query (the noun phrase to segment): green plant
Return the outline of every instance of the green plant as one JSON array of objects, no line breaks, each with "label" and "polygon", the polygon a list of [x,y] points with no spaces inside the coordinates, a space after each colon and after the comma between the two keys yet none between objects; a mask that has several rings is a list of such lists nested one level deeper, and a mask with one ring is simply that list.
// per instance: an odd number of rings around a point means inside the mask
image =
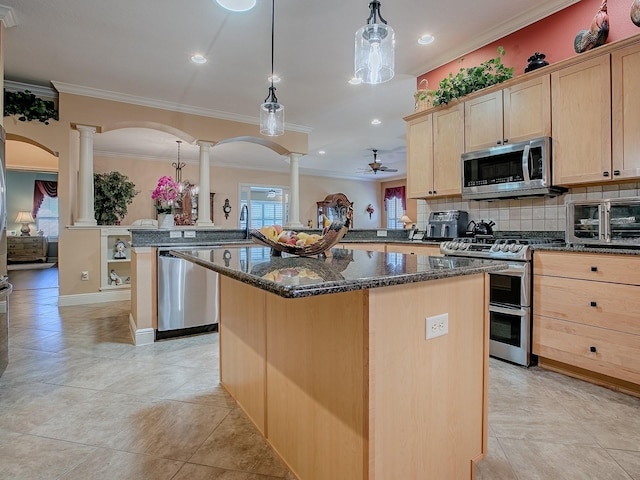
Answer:
[{"label": "green plant", "polygon": [[476,67],[465,68],[461,68],[455,76],[451,72],[449,76],[440,81],[439,87],[434,94],[434,106],[437,105],[447,104],[452,100],[466,95],[489,86],[503,82],[513,77],[513,67],[508,67],[503,64],[501,60],[505,53],[504,47],[498,47],[498,57],[487,60]]},{"label": "green plant", "polygon": [[135,188],[135,184],[128,179],[128,177],[118,172],[112,171],[112,172],[100,174],[94,174],[94,206],[96,222],[100,225],[110,225],[119,224],[120,220],[125,217],[127,213],[128,205],[132,203],[133,197],[139,193]]},{"label": "green plant", "polygon": [[47,125],[49,124],[49,119],[59,120],[58,111],[55,107],[54,101],[39,98],[28,90],[21,92],[11,92],[4,90],[4,116],[16,115],[19,121],[26,121],[37,120]]}]

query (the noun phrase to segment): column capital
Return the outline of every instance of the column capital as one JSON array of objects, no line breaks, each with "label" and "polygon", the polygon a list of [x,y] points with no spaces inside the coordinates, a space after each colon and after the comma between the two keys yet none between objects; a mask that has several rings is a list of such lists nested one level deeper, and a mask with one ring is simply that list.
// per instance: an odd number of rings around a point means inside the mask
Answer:
[{"label": "column capital", "polygon": [[84,133],[95,133],[99,131],[99,128],[96,126],[85,125],[73,124],[72,122],[71,126],[72,128]]},{"label": "column capital", "polygon": [[196,143],[197,145],[203,149],[208,149],[215,145],[215,142],[213,142],[202,140],[198,140]]}]

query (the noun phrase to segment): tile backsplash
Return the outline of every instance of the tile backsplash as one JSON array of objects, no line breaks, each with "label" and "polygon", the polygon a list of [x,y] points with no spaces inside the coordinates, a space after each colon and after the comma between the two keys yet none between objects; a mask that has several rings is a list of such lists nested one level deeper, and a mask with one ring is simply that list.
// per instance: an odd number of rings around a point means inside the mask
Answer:
[{"label": "tile backsplash", "polygon": [[449,198],[434,200],[418,200],[418,229],[425,229],[431,211],[452,210],[463,210],[468,212],[470,220],[493,220],[496,224],[495,231],[564,231],[566,222],[566,202],[577,200],[594,200],[612,198],[623,198],[640,196],[640,183],[626,183],[621,184],[576,188],[570,189],[567,193],[557,197],[546,198],[509,199],[490,201],[472,201]]}]

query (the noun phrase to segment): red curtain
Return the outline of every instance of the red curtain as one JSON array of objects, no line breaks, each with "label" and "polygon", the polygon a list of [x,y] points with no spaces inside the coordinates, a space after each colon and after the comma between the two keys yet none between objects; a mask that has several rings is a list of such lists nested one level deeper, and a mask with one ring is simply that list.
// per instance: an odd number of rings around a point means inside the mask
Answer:
[{"label": "red curtain", "polygon": [[400,199],[402,203],[403,210],[406,210],[406,203],[405,186],[398,186],[400,187],[385,188],[384,194],[385,208],[386,210],[386,200],[394,198]]},{"label": "red curtain", "polygon": [[32,214],[35,219],[45,197],[48,196],[53,198],[57,197],[57,181],[53,181],[35,180],[34,185],[33,207]]}]

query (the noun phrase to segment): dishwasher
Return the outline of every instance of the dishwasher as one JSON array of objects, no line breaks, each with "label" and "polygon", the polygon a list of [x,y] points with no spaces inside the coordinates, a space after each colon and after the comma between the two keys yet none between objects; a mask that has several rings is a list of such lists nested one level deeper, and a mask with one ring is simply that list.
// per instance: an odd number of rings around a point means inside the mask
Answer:
[{"label": "dishwasher", "polygon": [[218,273],[183,259],[170,255],[170,249],[160,249],[158,253],[157,272],[157,300],[158,322],[155,338],[158,340],[185,335],[218,331]]}]

